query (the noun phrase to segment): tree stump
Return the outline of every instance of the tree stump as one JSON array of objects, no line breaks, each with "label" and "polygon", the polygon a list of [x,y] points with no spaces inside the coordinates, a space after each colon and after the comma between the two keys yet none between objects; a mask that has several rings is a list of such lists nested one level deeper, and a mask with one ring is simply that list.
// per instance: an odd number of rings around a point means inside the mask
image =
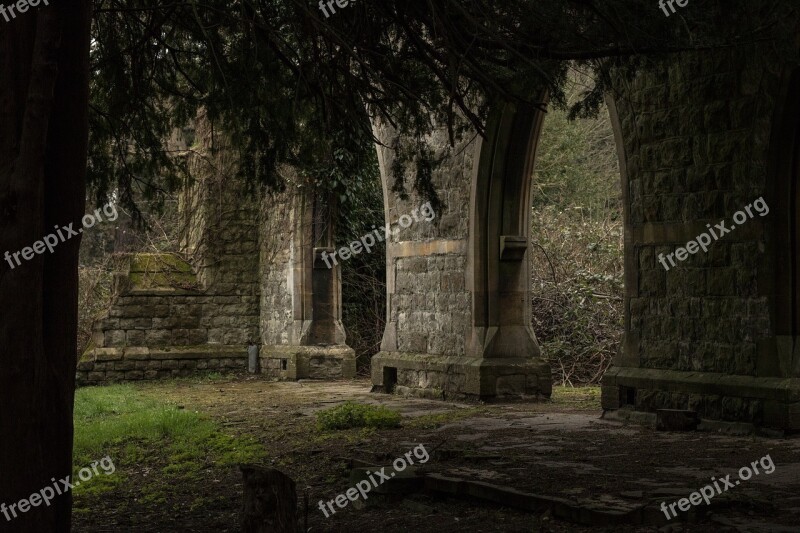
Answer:
[{"label": "tree stump", "polygon": [[296,485],[292,479],[278,470],[254,465],[239,465],[243,474],[244,488],[242,515],[242,533],[297,533],[298,527]]}]

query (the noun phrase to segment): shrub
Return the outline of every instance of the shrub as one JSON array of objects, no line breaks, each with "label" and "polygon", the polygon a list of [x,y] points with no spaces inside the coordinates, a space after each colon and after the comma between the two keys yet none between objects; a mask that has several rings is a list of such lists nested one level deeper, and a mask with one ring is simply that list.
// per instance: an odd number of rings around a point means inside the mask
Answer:
[{"label": "shrub", "polygon": [[618,351],[623,327],[623,235],[620,179],[611,126],[607,111],[603,106],[598,117],[568,121],[564,110],[553,109],[545,120],[533,180],[533,206],[531,214],[532,324],[540,344],[543,357],[550,362],[556,383],[573,385],[598,383]]},{"label": "shrub", "polygon": [[359,404],[352,402],[347,402],[341,405],[321,411],[317,415],[317,424],[320,430],[338,430],[354,428],[394,428],[399,426],[402,416],[397,412],[382,406]]}]

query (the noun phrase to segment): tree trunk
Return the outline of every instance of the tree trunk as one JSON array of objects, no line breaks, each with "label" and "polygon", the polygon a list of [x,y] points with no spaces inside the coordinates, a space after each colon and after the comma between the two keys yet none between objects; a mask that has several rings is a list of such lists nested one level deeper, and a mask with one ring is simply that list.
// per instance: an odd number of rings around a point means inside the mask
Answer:
[{"label": "tree trunk", "polygon": [[239,465],[243,475],[244,490],[241,523],[243,533],[297,533],[298,527],[296,484],[290,477],[275,469],[254,465]]},{"label": "tree trunk", "polygon": [[[5,253],[22,251],[60,227],[73,223],[79,228],[85,205],[85,183],[88,130],[88,66],[91,5],[88,0],[54,3],[20,13],[8,23],[0,19],[0,211],[0,289],[0,504],[13,505],[72,473],[72,418],[77,335],[77,271],[80,236],[59,243],[52,254],[47,251],[26,262],[20,254],[21,265],[5,260]],[[69,532],[71,524],[71,493],[58,496],[48,506],[41,504],[25,512],[0,514],[0,531]]]}]

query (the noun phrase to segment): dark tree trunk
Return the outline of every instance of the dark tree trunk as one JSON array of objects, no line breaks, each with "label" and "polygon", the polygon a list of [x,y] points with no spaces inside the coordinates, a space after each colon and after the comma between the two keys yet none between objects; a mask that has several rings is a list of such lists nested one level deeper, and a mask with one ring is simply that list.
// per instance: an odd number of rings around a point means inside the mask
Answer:
[{"label": "dark tree trunk", "polygon": [[[58,227],[74,223],[77,229],[84,211],[86,162],[88,135],[88,65],[91,4],[86,0],[58,2],[22,13],[8,23],[0,19],[0,220],[0,255],[28,248]],[[77,268],[80,237],[75,237],[59,244],[52,255],[46,251],[12,269],[3,256],[0,262],[0,502],[10,506],[72,473],[72,425],[77,325]],[[42,532],[71,530],[71,493],[55,498],[50,506],[39,505],[9,521],[0,513],[0,530]]]},{"label": "dark tree trunk", "polygon": [[243,476],[244,488],[241,524],[243,533],[297,533],[298,527],[296,484],[290,477],[275,469],[254,465],[240,465]]}]

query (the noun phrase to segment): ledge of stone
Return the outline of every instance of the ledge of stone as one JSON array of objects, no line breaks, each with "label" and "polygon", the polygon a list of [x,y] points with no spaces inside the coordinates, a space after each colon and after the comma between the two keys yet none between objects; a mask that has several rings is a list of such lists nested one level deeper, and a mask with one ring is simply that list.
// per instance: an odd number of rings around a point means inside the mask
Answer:
[{"label": "ledge of stone", "polygon": [[95,348],[88,350],[81,359],[81,363],[129,360],[137,361],[148,360],[208,359],[248,357],[247,346],[209,345],[200,345],[198,346],[150,347],[127,347],[105,348]]},{"label": "ledge of stone", "polygon": [[773,400],[784,402],[800,402],[800,378],[786,378],[733,375],[705,372],[695,372],[627,367],[611,367],[603,377],[603,387],[623,385],[636,388],[695,394],[727,396]]}]

